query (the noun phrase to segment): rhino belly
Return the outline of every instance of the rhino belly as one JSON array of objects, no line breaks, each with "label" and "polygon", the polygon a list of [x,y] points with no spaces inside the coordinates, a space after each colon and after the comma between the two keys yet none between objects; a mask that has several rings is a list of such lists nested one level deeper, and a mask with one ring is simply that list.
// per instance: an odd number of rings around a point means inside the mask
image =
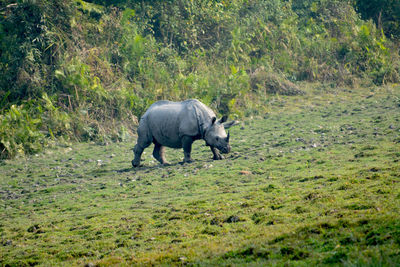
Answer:
[{"label": "rhino belly", "polygon": [[157,143],[161,144],[161,145],[173,148],[181,148],[182,146],[181,138],[180,138],[177,130],[173,130],[170,126],[166,125],[156,125],[158,126],[153,128],[152,133],[153,137]]},{"label": "rhino belly", "polygon": [[171,136],[166,136],[161,134],[157,134],[153,136],[156,142],[164,146],[172,148],[182,148],[182,143],[180,138],[179,137]]}]

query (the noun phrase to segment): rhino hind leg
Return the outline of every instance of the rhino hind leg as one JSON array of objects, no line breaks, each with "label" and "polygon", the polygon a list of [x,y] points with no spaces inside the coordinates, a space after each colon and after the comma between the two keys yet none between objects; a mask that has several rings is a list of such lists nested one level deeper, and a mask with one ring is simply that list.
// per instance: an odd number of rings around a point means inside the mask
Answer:
[{"label": "rhino hind leg", "polygon": [[162,164],[168,164],[168,163],[165,158],[165,147],[160,144],[156,142],[154,142],[154,144],[153,157],[157,160]]},{"label": "rhino hind leg", "polygon": [[210,147],[210,148],[213,154],[213,160],[222,160],[224,158],[218,151],[215,147],[211,146]]}]

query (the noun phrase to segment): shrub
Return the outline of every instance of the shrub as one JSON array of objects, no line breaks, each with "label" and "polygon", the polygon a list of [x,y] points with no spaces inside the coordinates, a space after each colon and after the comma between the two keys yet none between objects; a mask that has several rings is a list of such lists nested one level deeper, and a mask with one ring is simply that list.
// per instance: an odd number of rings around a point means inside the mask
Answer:
[{"label": "shrub", "polygon": [[304,91],[300,90],[298,86],[286,79],[282,76],[276,73],[269,71],[267,71],[262,67],[255,70],[251,75],[251,86],[253,90],[265,90],[265,93],[272,94],[291,95],[295,95],[304,94]]},{"label": "shrub", "polygon": [[0,158],[11,158],[17,155],[21,155],[39,152],[42,148],[46,141],[43,134],[39,130],[43,120],[38,116],[32,116],[32,109],[25,105],[12,105],[4,114],[0,115]]}]

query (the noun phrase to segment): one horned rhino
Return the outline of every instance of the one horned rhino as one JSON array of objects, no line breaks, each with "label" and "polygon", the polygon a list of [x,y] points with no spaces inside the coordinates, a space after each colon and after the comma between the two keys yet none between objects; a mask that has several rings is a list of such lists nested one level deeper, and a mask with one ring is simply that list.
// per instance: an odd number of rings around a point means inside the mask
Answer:
[{"label": "one horned rhino", "polygon": [[192,143],[196,140],[203,139],[211,149],[214,160],[219,160],[223,158],[219,151],[223,153],[229,153],[231,149],[229,142],[229,132],[227,135],[224,129],[230,127],[236,123],[236,121],[226,122],[228,116],[224,116],[218,121],[214,112],[204,104],[194,99],[181,102],[159,101],[151,105],[142,117],[139,124],[138,131],[138,140],[133,150],[135,158],[131,161],[134,168],[140,165],[140,159],[144,149],[148,147],[153,141],[154,145],[153,156],[162,164],[166,164],[165,153],[165,147],[178,148],[183,148],[184,152],[184,162],[192,162],[191,153]]}]

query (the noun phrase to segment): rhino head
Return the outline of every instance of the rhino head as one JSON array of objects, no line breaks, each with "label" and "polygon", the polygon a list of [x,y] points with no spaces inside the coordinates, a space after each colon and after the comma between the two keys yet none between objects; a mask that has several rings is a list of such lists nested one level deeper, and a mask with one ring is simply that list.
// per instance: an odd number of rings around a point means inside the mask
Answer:
[{"label": "rhino head", "polygon": [[231,149],[231,147],[229,143],[230,134],[229,133],[227,134],[225,130],[229,128],[237,122],[235,121],[230,122],[226,122],[227,120],[227,116],[223,116],[220,120],[217,121],[216,117],[213,117],[212,120],[211,126],[206,130],[204,135],[204,139],[206,142],[206,144],[210,146],[215,147],[223,153],[229,153]]}]

